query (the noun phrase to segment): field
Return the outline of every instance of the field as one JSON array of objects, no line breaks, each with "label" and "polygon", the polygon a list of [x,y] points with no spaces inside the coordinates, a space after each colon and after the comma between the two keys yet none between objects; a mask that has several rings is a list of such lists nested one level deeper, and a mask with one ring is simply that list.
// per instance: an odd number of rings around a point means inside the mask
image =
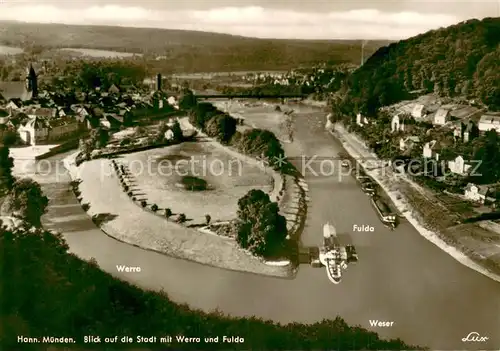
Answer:
[{"label": "field", "polygon": [[[160,209],[169,208],[175,213],[184,213],[188,219],[190,224],[202,224],[205,220],[205,215],[209,214],[213,220],[229,220],[236,217],[238,199],[245,195],[250,189],[260,189],[270,193],[273,189],[272,176],[265,173],[257,167],[251,166],[229,154],[215,143],[207,142],[187,142],[173,146],[125,155],[118,163],[127,165],[135,181],[135,189],[151,204],[156,204]],[[186,190],[182,185],[182,179],[186,176],[193,176],[205,180],[208,185],[208,190],[200,191],[194,191]]]},{"label": "field", "polygon": [[138,56],[143,56],[140,54],[122,52],[103,50],[90,49],[74,48],[63,48],[59,49],[77,56],[101,57],[104,58],[118,58]]},{"label": "field", "polygon": [[3,45],[0,45],[0,55],[14,55],[19,54],[23,52],[23,49],[16,47],[7,46]]}]

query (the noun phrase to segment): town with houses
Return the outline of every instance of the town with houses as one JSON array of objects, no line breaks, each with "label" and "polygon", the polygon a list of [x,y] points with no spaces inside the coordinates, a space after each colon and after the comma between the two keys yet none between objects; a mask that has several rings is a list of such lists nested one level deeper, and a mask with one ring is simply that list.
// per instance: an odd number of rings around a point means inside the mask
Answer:
[{"label": "town with houses", "polygon": [[160,114],[174,111],[178,109],[177,98],[172,95],[168,96],[161,91],[162,76],[158,75],[156,82],[156,89],[138,89],[134,87],[118,87],[113,84],[105,92],[99,89],[69,97],[65,96],[65,92],[44,90],[39,90],[38,76],[32,64],[27,68],[25,80],[14,82],[0,82],[0,138],[5,139],[8,134],[14,146],[31,146],[49,144],[59,144],[78,139],[83,134],[93,129],[102,128],[112,131],[117,131],[125,126],[129,126],[134,116],[142,115],[154,116]]},{"label": "town with houses", "polygon": [[[30,146],[46,144],[59,144],[78,139],[83,134],[93,129],[102,128],[112,131],[117,131],[132,124],[133,119],[138,116],[154,116],[172,112],[179,109],[177,93],[166,94],[162,90],[163,77],[159,73],[155,79],[147,79],[143,87],[111,85],[107,91],[101,91],[98,87],[94,91],[77,93],[78,96],[67,99],[58,91],[39,90],[37,73],[31,64],[26,70],[25,79],[15,82],[0,82],[0,137],[10,136],[11,140],[16,140],[18,146]],[[411,101],[406,101],[384,108],[391,116],[390,125],[391,134],[398,135],[395,153],[438,162],[445,169],[427,175],[442,180],[445,172],[464,179],[474,167],[474,160],[470,160],[470,156],[456,152],[449,153],[457,145],[463,145],[471,142],[480,135],[490,130],[494,130],[500,133],[500,112],[490,112],[471,101],[459,103],[452,101],[443,101],[434,95],[425,95]],[[332,90],[332,85],[340,81],[351,68],[347,67],[332,69],[322,65],[306,70],[292,70],[288,72],[249,73],[236,80],[250,83],[254,86],[274,86],[280,89],[291,86],[310,87],[315,92]],[[475,203],[496,204],[497,198],[491,194],[497,193],[497,184],[490,185],[469,183],[463,190],[463,198]],[[355,120],[356,128],[362,129],[374,123],[370,118],[357,113]],[[437,137],[432,139],[434,131]]]},{"label": "town with houses", "polygon": [[[468,177],[478,163],[468,155],[460,153],[460,146],[469,145],[476,138],[491,130],[500,133],[500,112],[488,112],[487,109],[475,106],[473,101],[469,104],[449,102],[444,103],[434,95],[426,95],[412,101],[405,101],[384,109],[390,114],[390,132],[397,136],[394,142],[395,154],[411,156],[415,159],[427,160],[439,165],[439,168],[425,175],[446,182],[446,174],[461,178]],[[463,189],[463,198],[475,203],[484,204],[485,202],[495,206],[498,199],[489,195],[497,192],[498,184],[480,184],[468,183]],[[363,129],[373,122],[359,112],[356,116],[356,125],[358,129]],[[417,172],[422,170],[418,167]]]}]

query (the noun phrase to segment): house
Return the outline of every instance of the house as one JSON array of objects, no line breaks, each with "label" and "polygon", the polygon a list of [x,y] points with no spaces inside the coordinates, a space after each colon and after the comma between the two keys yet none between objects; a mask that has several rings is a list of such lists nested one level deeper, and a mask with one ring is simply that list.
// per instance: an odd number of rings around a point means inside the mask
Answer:
[{"label": "house", "polygon": [[482,115],[479,121],[478,126],[479,131],[484,133],[485,132],[490,130],[494,130],[498,133],[500,133],[500,114],[498,113],[487,113]]},{"label": "house", "polygon": [[472,183],[469,183],[466,187],[464,193],[465,198],[471,201],[483,204],[487,201],[495,201],[495,199],[493,199],[488,196],[490,192],[490,190],[489,186],[485,185],[476,185]]},{"label": "house", "polygon": [[10,119],[12,115],[13,114],[9,111],[4,109],[0,109],[0,124],[5,125]]},{"label": "house", "polygon": [[108,90],[108,93],[111,94],[118,94],[120,93],[120,89],[114,84],[112,84]]},{"label": "house", "polygon": [[8,109],[13,110],[19,110],[22,106],[22,101],[19,99],[10,99],[10,100],[5,107]]},{"label": "house", "polygon": [[462,175],[466,175],[472,166],[466,163],[466,162],[463,157],[459,155],[455,159],[448,162],[448,167],[451,172],[455,174]]},{"label": "house", "polygon": [[39,117],[50,118],[54,118],[58,117],[58,112],[57,108],[34,108],[27,110],[26,113],[29,117]]},{"label": "house", "polygon": [[172,130],[173,129],[169,129],[165,132],[165,136],[164,134],[166,140],[172,140],[174,136],[174,134]]},{"label": "house", "polygon": [[39,116],[29,117],[27,121],[21,124],[17,129],[21,139],[27,144],[36,145],[58,140],[74,135],[81,130],[81,124],[70,118],[49,118]]},{"label": "house", "polygon": [[438,141],[434,140],[429,142],[428,142],[424,144],[423,151],[423,157],[428,159],[433,158],[437,160],[439,160],[439,153],[442,148],[441,144]]},{"label": "house", "polygon": [[62,139],[73,136],[82,130],[85,126],[84,124],[80,123],[74,119],[70,117],[65,117],[59,118],[49,120],[49,133],[47,141],[53,141]]},{"label": "house", "polygon": [[356,118],[356,124],[359,126],[363,126],[362,116],[361,113],[357,113]]},{"label": "house", "polygon": [[435,125],[442,126],[446,124],[449,120],[451,116],[450,114],[450,110],[442,108],[438,109],[434,116],[433,124]]},{"label": "house", "polygon": [[179,109],[178,101],[174,96],[170,96],[167,100],[168,104],[172,106],[176,109]]},{"label": "house", "polygon": [[394,115],[391,121],[391,131],[394,132],[404,131],[405,129],[405,122],[406,118],[401,115],[397,114],[398,115]]},{"label": "house", "polygon": [[453,134],[454,134],[455,140],[461,140],[461,141],[466,143],[472,140],[479,135],[478,127],[476,125],[472,120],[469,120],[464,122],[462,121],[457,121]]},{"label": "house", "polygon": [[402,151],[407,151],[411,150],[417,144],[421,141],[420,140],[418,136],[411,136],[404,138],[400,138],[399,147],[401,152]]},{"label": "house", "polygon": [[414,119],[421,119],[425,118],[427,112],[424,105],[422,104],[416,104],[412,110],[411,115]]},{"label": "house", "polygon": [[105,113],[100,122],[101,125],[109,129],[119,129],[123,124],[123,116],[113,113]]},{"label": "house", "polygon": [[70,107],[74,112],[75,114],[84,118],[90,115],[90,113],[88,109],[85,106],[81,105],[73,105]]},{"label": "house", "polygon": [[48,139],[49,127],[46,119],[42,117],[35,116],[29,118],[26,122],[19,127],[18,132],[21,139],[27,144],[32,145],[36,145],[44,142]]},{"label": "house", "polygon": [[356,116],[356,124],[360,126],[362,126],[370,123],[367,118],[367,117],[362,116],[361,113],[358,113]]},{"label": "house", "polygon": [[64,107],[66,108],[58,108],[57,111],[57,116],[60,117],[73,117],[73,118],[77,116],[75,112],[70,108]]}]

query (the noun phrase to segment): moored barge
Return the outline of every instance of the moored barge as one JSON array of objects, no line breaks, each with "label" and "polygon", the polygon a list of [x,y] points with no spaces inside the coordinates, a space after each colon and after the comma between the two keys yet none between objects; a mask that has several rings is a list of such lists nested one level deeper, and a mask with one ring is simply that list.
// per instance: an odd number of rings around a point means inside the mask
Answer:
[{"label": "moored barge", "polygon": [[375,209],[378,215],[382,222],[393,229],[396,227],[397,223],[397,217],[391,209],[388,204],[385,203],[381,198],[377,196],[373,196],[371,199],[371,202]]}]

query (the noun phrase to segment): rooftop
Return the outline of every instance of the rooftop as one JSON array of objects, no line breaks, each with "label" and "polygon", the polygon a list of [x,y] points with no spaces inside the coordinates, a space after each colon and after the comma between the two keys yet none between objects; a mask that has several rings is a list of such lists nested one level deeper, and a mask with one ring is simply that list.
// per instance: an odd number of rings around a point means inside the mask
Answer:
[{"label": "rooftop", "polygon": [[480,121],[481,123],[500,124],[500,115],[489,114],[485,114],[481,116]]}]

